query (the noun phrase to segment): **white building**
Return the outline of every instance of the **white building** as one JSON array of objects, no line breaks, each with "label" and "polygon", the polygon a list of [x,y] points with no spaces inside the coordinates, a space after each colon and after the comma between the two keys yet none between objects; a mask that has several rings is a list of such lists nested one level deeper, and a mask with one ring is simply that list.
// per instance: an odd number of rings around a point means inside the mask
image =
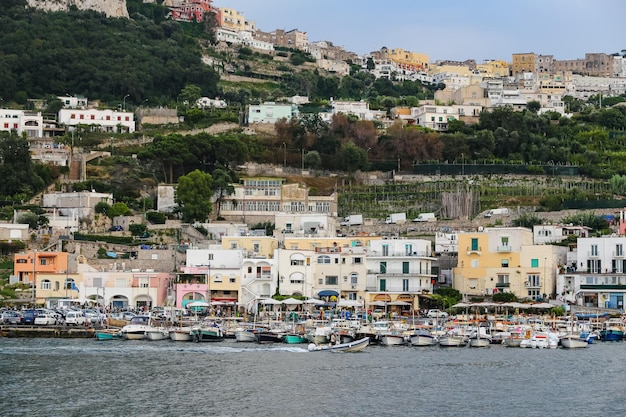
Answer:
[{"label": "white building", "polygon": [[384,118],[387,114],[383,111],[378,111],[370,110],[369,103],[362,101],[339,101],[331,100],[332,114],[335,115],[341,113],[348,115],[354,115],[360,120],[375,120]]},{"label": "white building", "polygon": [[423,106],[411,108],[411,117],[415,119],[416,124],[420,126],[438,131],[448,131],[448,123],[452,120],[458,120],[462,117],[467,116],[479,116],[483,106],[473,105],[453,105],[449,106],[429,105],[421,105]]},{"label": "white building", "polygon": [[369,302],[376,301],[393,302],[392,294],[396,300],[413,298],[412,308],[417,308],[419,304],[417,299],[419,294],[432,293],[433,288],[432,281],[437,278],[432,273],[432,264],[435,259],[432,255],[431,244],[430,240],[414,239],[392,239],[388,240],[372,240],[366,249],[367,277],[367,289],[370,298]]},{"label": "white building", "polygon": [[16,131],[21,137],[24,132],[28,138],[39,138],[43,137],[43,118],[40,112],[35,112],[19,110],[5,109],[0,109],[0,131],[7,131],[5,132]]},{"label": "white building", "polygon": [[458,232],[436,232],[435,239],[435,254],[448,253],[458,253]]},{"label": "white building", "polygon": [[58,96],[57,98],[63,102],[63,107],[67,109],[86,109],[88,105],[88,100],[86,97],[76,96]]},{"label": "white building", "polygon": [[79,125],[87,126],[93,131],[98,131],[114,133],[131,133],[135,131],[134,113],[130,112],[120,112],[108,109],[104,110],[92,109],[61,109],[59,112],[59,123],[67,126],[71,126],[75,127]]},{"label": "white building", "polygon": [[257,105],[249,105],[247,113],[247,123],[251,124],[254,123],[266,123],[273,124],[282,119],[290,120],[293,118],[298,118],[299,114],[297,106],[293,104],[286,104],[271,102],[267,102]]},{"label": "white building", "polygon": [[560,242],[572,235],[579,237],[588,237],[592,229],[585,226],[561,225],[548,225],[542,224],[542,225],[533,225],[533,242],[538,245],[543,244],[551,244]]},{"label": "white building", "polygon": [[95,207],[98,203],[103,202],[112,205],[114,202],[112,194],[106,193],[101,193],[82,191],[83,192],[60,193],[62,192],[48,193],[43,195],[42,206],[48,209],[54,210],[62,216],[79,217],[77,218],[89,217],[95,213]]},{"label": "white building", "polygon": [[251,31],[238,31],[222,27],[218,27],[215,31],[216,40],[226,42],[232,44],[242,45],[265,52],[274,52],[274,44],[254,38]]},{"label": "white building", "polygon": [[607,236],[592,238],[578,238],[577,243],[577,252],[568,252],[568,263],[560,266],[557,277],[557,295],[561,300],[582,306],[620,309],[624,309],[624,297],[626,293],[626,253],[624,249],[626,245],[626,237]]}]

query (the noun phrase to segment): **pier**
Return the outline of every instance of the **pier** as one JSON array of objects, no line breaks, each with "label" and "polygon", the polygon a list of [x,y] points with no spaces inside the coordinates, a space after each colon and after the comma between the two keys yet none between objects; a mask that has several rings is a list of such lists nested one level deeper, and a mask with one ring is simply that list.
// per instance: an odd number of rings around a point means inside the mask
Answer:
[{"label": "pier", "polygon": [[95,338],[95,329],[91,327],[52,326],[26,326],[2,325],[0,328],[0,336],[12,338]]}]

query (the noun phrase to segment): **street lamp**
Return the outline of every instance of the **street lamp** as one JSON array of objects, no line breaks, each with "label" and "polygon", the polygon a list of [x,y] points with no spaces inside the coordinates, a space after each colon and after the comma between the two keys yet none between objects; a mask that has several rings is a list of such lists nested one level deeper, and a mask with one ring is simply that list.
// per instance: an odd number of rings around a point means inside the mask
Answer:
[{"label": "street lamp", "polygon": [[462,175],[464,175],[464,153],[461,153],[462,159]]},{"label": "street lamp", "polygon": [[36,271],[36,249],[34,249],[33,252],[33,273],[31,287],[31,294],[33,306],[35,303],[35,291],[36,281],[35,277]]},{"label": "street lamp", "polygon": [[123,104],[122,108],[125,113],[126,110],[125,104],[126,98],[127,98],[131,95],[130,94],[126,94],[123,99]]}]

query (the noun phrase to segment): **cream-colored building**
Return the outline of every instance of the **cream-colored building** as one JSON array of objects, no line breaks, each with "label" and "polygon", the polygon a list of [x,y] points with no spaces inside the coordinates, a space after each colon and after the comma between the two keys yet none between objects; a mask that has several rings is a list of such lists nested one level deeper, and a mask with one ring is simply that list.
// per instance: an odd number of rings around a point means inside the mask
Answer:
[{"label": "cream-colored building", "polygon": [[509,65],[506,61],[498,60],[489,60],[482,63],[476,65],[476,69],[482,76],[487,77],[505,77],[509,75]]},{"label": "cream-colored building", "polygon": [[458,233],[458,265],[453,270],[453,286],[462,293],[465,298],[490,296],[495,293],[504,292],[511,292],[521,299],[540,300],[554,295],[556,282],[556,266],[565,262],[567,248],[549,245],[533,245],[533,231],[525,228],[488,228],[483,231],[471,233]]},{"label": "cream-colored building", "polygon": [[220,215],[227,219],[252,223],[275,220],[274,216],[279,213],[322,214],[337,216],[337,196],[334,192],[328,196],[309,196],[309,188],[299,184],[284,184],[284,178],[264,177],[242,178],[241,183],[234,185],[234,194],[220,203]]}]

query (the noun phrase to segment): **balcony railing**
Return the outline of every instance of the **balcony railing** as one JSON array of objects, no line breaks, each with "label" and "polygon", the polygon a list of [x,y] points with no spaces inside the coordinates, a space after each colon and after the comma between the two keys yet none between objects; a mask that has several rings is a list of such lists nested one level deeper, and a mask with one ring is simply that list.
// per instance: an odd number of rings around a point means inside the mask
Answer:
[{"label": "balcony railing", "polygon": [[480,246],[479,246],[475,248],[469,247],[467,247],[467,253],[468,255],[473,253],[480,254],[482,250]]},{"label": "balcony railing", "polygon": [[541,282],[534,282],[526,281],[524,284],[526,288],[540,288],[541,286]]},{"label": "balcony railing", "polygon": [[502,246],[497,246],[497,251],[500,252],[510,252],[512,251],[512,247],[508,245],[500,245]]},{"label": "balcony railing", "polygon": [[510,283],[496,283],[496,288],[508,288],[510,287]]}]

